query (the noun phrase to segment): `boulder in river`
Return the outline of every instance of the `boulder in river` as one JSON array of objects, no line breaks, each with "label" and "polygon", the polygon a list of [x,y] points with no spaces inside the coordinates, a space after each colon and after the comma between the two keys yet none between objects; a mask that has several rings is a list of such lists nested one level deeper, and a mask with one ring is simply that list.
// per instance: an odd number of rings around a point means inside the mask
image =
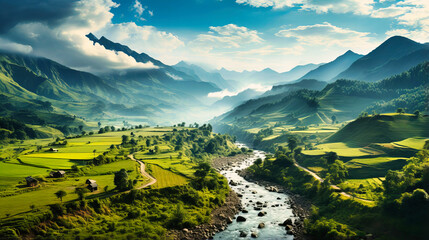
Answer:
[{"label": "boulder in river", "polygon": [[258,213],[258,216],[261,217],[265,216],[267,213],[264,211],[262,211]]},{"label": "boulder in river", "polygon": [[244,209],[243,208],[242,213],[248,213],[248,210]]},{"label": "boulder in river", "polygon": [[238,236],[245,238],[243,237],[247,237],[247,233],[243,231],[240,231],[240,235]]},{"label": "boulder in river", "polygon": [[245,222],[246,220],[246,218],[242,216],[238,216],[237,218],[237,222]]},{"label": "boulder in river", "polygon": [[291,225],[286,225],[285,229],[288,230],[293,230],[293,226]]},{"label": "boulder in river", "polygon": [[265,223],[261,222],[263,223],[259,223],[258,228],[260,229],[265,228]]},{"label": "boulder in river", "polygon": [[258,233],[256,232],[252,232],[251,235],[252,238],[257,238],[258,237]]}]

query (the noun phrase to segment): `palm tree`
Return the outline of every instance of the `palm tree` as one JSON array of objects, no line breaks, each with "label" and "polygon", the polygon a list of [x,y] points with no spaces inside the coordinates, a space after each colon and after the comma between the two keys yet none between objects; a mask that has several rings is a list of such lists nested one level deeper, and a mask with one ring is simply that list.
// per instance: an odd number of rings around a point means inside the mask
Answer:
[{"label": "palm tree", "polygon": [[63,196],[64,198],[67,194],[64,190],[60,190],[56,192],[55,193],[56,197],[60,199],[62,203]]}]

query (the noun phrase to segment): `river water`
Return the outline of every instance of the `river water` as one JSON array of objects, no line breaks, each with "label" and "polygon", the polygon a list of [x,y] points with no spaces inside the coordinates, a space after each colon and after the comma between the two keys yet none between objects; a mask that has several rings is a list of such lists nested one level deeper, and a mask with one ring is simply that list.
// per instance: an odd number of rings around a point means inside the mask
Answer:
[{"label": "river water", "polygon": [[[233,223],[229,224],[226,230],[218,233],[214,236],[214,239],[252,239],[251,234],[253,232],[257,233],[259,239],[293,239],[293,235],[287,235],[284,226],[279,226],[279,224],[284,222],[288,218],[295,220],[293,216],[292,210],[289,204],[289,196],[283,193],[271,192],[265,189],[264,187],[248,181],[236,173],[237,170],[241,170],[250,166],[258,158],[264,159],[266,154],[262,151],[254,150],[254,156],[250,157],[243,162],[235,164],[220,173],[229,180],[239,184],[236,186],[229,186],[238,194],[242,194],[241,202],[243,207],[249,212],[247,213],[239,212],[236,216],[242,216],[246,218],[246,222],[238,222],[234,218]],[[260,210],[254,210],[258,201],[266,205]],[[262,211],[266,211],[266,215],[261,217],[257,214]],[[243,231],[248,235],[245,237],[240,237],[240,232]],[[261,229],[257,229],[260,223],[264,223],[265,227]],[[237,147],[248,147],[243,144],[237,143]]]}]

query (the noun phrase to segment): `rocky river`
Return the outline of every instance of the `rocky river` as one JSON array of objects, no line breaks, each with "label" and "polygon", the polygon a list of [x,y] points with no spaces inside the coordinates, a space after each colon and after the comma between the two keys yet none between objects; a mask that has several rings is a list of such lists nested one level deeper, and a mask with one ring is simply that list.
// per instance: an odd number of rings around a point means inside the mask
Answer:
[{"label": "rocky river", "polygon": [[[242,209],[235,217],[225,230],[215,234],[214,239],[248,239],[252,238],[267,239],[294,239],[293,233],[295,233],[294,224],[301,220],[294,216],[290,197],[274,186],[268,186],[248,181],[238,174],[240,171],[250,166],[258,158],[265,158],[265,152],[255,150],[254,153],[242,161],[238,161],[227,166],[219,169],[221,174],[227,178],[233,191],[235,191],[241,200]],[[243,144],[238,144],[239,147],[247,147]]]}]

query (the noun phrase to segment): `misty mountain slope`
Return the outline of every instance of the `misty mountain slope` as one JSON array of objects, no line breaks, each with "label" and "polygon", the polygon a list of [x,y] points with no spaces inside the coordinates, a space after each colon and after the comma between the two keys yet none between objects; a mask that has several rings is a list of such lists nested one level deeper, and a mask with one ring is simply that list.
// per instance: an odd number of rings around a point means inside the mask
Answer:
[{"label": "misty mountain slope", "polygon": [[286,84],[278,85],[273,86],[271,90],[264,93],[263,96],[273,95],[286,92],[295,91],[300,89],[317,90],[321,90],[328,84],[324,81],[321,81],[313,79],[305,79],[294,83],[290,83]]},{"label": "misty mountain slope", "polygon": [[331,62],[324,64],[302,76],[300,79],[315,79],[323,81],[328,81],[330,80],[351,66],[355,61],[363,56],[355,53],[354,52],[349,50],[350,51],[348,51]]},{"label": "misty mountain slope", "polygon": [[192,76],[193,75],[201,79],[202,81],[214,83],[215,84],[219,87],[223,89],[235,90],[235,87],[232,85],[236,85],[236,82],[232,80],[227,81],[223,78],[221,74],[216,72],[209,72],[198,66],[194,64],[187,63],[187,62],[182,61],[173,66],[173,67],[178,70],[188,74]]},{"label": "misty mountain slope", "polygon": [[104,80],[92,74],[80,71],[74,70],[48,59],[23,55],[21,54],[14,54],[2,52],[0,55],[0,62],[3,66],[2,71],[28,90],[37,94],[58,100],[74,100],[78,101],[86,99],[87,101],[93,95],[112,100],[120,100],[126,98],[121,92],[107,84]]},{"label": "misty mountain slope", "polygon": [[421,44],[404,37],[396,36],[390,38],[368,54],[354,62],[348,69],[333,78],[333,80],[340,79],[351,79],[367,81],[376,81],[408,70],[409,68],[429,59],[428,51],[429,47],[425,44]]},{"label": "misty mountain slope", "polygon": [[215,102],[212,106],[215,107],[234,107],[239,105],[243,102],[261,95],[261,92],[256,91],[252,89],[247,89],[243,91],[234,96],[226,96],[219,100]]},{"label": "misty mountain slope", "polygon": [[[146,63],[150,61],[159,68],[147,69],[126,69],[118,71],[111,71],[103,75],[103,78],[107,79],[111,85],[116,86],[123,92],[128,94],[132,93],[132,98],[137,97],[144,100],[144,95],[149,96],[152,98],[159,99],[161,103],[180,103],[181,96],[184,95],[185,102],[191,102],[190,99],[195,98],[203,100],[207,97],[208,93],[221,91],[214,83],[204,82],[196,76],[189,75],[170,66],[166,65],[144,53],[138,53],[126,46],[119,43],[115,43],[104,37],[97,39],[93,34],[88,34],[87,37],[96,44],[99,44],[109,50],[117,52],[120,51],[132,57],[138,62]],[[169,97],[174,95],[177,96],[170,100]],[[161,95],[165,93],[167,95]]]},{"label": "misty mountain slope", "polygon": [[299,90],[250,100],[214,120],[215,124],[235,124],[244,128],[265,127],[270,124],[279,122],[286,124],[304,125],[325,123],[330,121],[331,116],[335,115],[339,121],[347,121],[355,118],[363,111],[369,107],[373,106],[372,110],[380,110],[386,103],[390,103],[389,107],[395,109],[409,102],[416,108],[410,111],[418,110],[423,111],[426,106],[427,98],[423,95],[424,89],[429,85],[429,61],[415,67],[401,74],[375,83],[352,80],[339,80],[328,85],[320,91]]},{"label": "misty mountain slope", "polygon": [[279,73],[269,68],[267,68],[261,71],[247,71],[239,72],[226,70],[225,68],[220,69],[219,72],[223,77],[225,79],[231,79],[239,82],[243,85],[254,83],[264,84],[267,85],[271,85],[283,83],[293,81],[298,79],[310,71],[320,66],[316,64],[308,64],[306,65],[300,65],[295,67],[287,72]]},{"label": "misty mountain slope", "polygon": [[387,115],[383,114],[372,116],[359,118],[348,124],[343,128],[325,140],[327,142],[345,142],[353,145],[362,146],[366,146],[373,143],[385,143],[397,141],[412,137],[425,137],[429,136],[429,117],[416,117],[410,114],[389,114]]}]

